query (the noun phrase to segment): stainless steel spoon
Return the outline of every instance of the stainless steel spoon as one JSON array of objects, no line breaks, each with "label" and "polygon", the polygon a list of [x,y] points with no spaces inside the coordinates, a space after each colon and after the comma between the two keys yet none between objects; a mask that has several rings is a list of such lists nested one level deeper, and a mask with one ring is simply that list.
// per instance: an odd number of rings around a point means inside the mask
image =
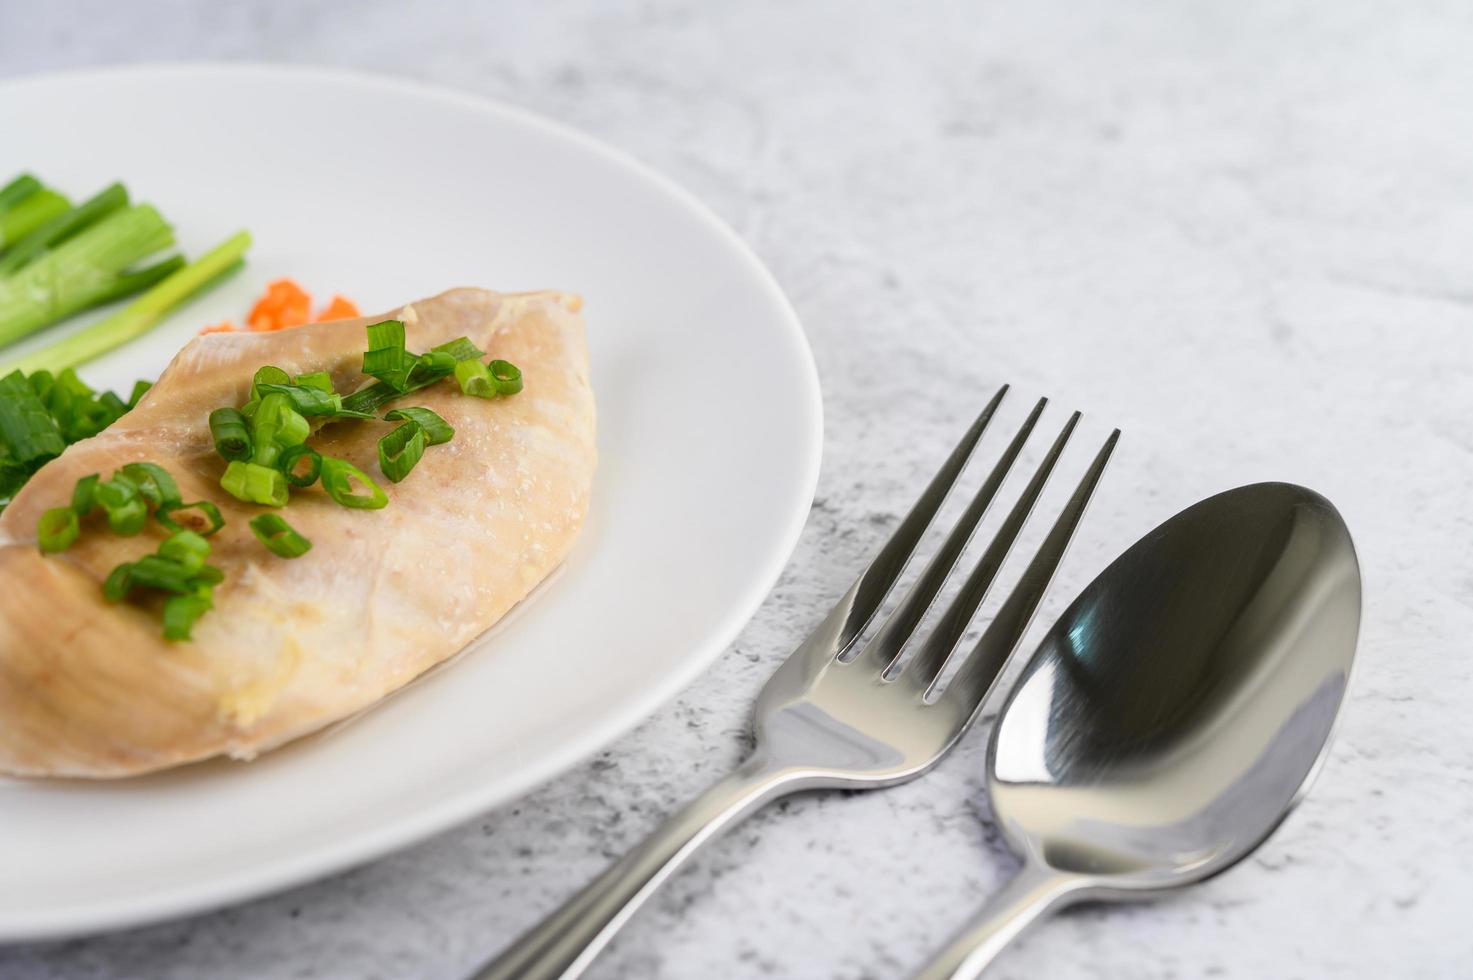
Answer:
[{"label": "stainless steel spoon", "polygon": [[1137,542],[1089,585],[1047,635],[1006,702],[990,742],[987,787],[995,819],[1025,863],[1017,877],[917,976],[917,980],[975,978],[1008,942],[1045,912],[1085,899],[1129,899],[1202,880],[1237,863],[1266,839],[1299,800],[1322,762],[1350,672],[1358,631],[1361,600],[1360,574],[1350,535],[1337,510],[1321,496],[1297,485],[1264,482],[1218,494],[1179,513]]}]

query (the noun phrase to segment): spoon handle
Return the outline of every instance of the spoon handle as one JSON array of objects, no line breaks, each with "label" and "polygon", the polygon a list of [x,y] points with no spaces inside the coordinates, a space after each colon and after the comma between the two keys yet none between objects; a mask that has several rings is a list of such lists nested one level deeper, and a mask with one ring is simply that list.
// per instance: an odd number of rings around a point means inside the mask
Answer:
[{"label": "spoon handle", "polygon": [[1039,867],[1029,862],[1002,890],[995,894],[965,928],[959,932],[931,961],[914,976],[914,980],[975,980],[1003,948],[1043,914],[1063,904],[1086,883],[1082,878]]}]

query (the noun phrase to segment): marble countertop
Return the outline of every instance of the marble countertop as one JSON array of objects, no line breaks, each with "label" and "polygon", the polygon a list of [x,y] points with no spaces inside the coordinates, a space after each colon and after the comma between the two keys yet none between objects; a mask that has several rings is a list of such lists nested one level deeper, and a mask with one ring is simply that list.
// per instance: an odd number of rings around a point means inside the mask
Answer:
[{"label": "marble countertop", "polygon": [[[1435,0],[1082,5],[1056,0],[1026,4],[463,2],[132,3],[0,0],[0,75],[118,62],[222,58],[340,65],[427,79],[506,100],[577,126],[650,162],[702,197],[753,245],[788,291],[808,330],[823,379],[827,432],[821,487],[792,564],[760,612],[714,668],[635,731],[520,802],[361,869],[234,909],[107,937],[0,949],[0,976],[17,980],[234,977],[453,978],[533,921],[742,755],[751,701],[770,671],[879,541],[984,394],[1002,381],[1086,411],[1094,433],[1118,424],[1127,434],[1045,615],[1144,530],[1202,495],[1262,478],[1305,482],[1337,502],[1356,536],[1368,592],[1359,663],[1333,756],[1309,799],[1254,859],[1206,885],[1152,905],[1083,909],[1048,922],[1007,953],[990,976],[1161,978],[1449,977],[1468,974],[1473,933],[1461,919],[1473,905],[1473,659],[1473,515],[1473,8]],[[697,977],[890,978],[904,975],[1015,868],[987,815],[980,777],[986,735],[978,730],[928,778],[886,792],[801,797],[759,815],[714,846],[643,911],[587,976],[599,980],[684,980]]]}]

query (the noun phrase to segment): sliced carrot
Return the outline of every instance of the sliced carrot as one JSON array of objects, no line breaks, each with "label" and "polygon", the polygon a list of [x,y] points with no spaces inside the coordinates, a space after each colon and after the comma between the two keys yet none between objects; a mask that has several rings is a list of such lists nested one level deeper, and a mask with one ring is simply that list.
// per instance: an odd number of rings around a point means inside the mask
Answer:
[{"label": "sliced carrot", "polygon": [[362,314],[354,302],[339,294],[335,294],[327,305],[318,314],[313,322],[321,322],[358,317]]},{"label": "sliced carrot", "polygon": [[305,324],[310,318],[311,296],[294,281],[288,278],[282,278],[269,283],[266,291],[251,310],[248,320],[250,328],[257,331],[273,331]]},{"label": "sliced carrot", "polygon": [[315,317],[311,318],[311,295],[291,278],[282,278],[269,283],[251,310],[245,327],[239,327],[228,321],[207,326],[200,330],[201,334],[247,330],[261,332],[270,332],[315,323],[361,316],[358,306],[351,300],[337,293]]}]

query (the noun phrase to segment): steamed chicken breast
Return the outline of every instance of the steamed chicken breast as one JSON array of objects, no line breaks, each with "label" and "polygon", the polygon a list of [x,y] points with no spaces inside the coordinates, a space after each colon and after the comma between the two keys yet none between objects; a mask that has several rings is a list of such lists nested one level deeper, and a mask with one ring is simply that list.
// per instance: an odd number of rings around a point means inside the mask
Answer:
[{"label": "steamed chicken breast", "polygon": [[[450,656],[500,618],[564,560],[585,516],[595,464],[594,407],[577,298],[557,293],[507,294],[460,288],[375,318],[347,320],[267,334],[211,334],[190,342],[137,407],[99,436],[72,446],[37,473],[0,518],[0,773],[27,776],[120,777],[222,754],[246,758],[358,711]],[[373,421],[336,421],[309,440],[322,454],[346,458],[383,485],[391,503],[377,512],[343,508],[317,486],[295,492],[282,514],[314,547],[295,561],[276,557],[255,540],[247,522],[265,509],[237,501],[218,487],[224,463],[214,451],[206,420],[211,409],[245,402],[254,370],[269,363],[296,374],[327,369],[341,392],[358,387],[366,324],[390,317],[405,321],[409,349],[421,351],[463,335],[483,350],[520,366],[526,387],[515,396],[487,400],[461,395],[453,379],[403,397],[388,407],[423,405],[445,418],[456,430],[452,442],[430,447],[403,483],[392,484],[378,474],[376,444],[392,424]],[[50,557],[37,549],[36,521],[47,508],[67,504],[77,479],[139,461],[159,463],[177,479],[183,499],[215,501],[228,523],[210,541],[225,578],[189,643],[163,640],[157,607],[104,601],[101,586],[112,567],[152,552],[166,534],[154,521],[137,537],[118,537],[93,517],[72,549]]]}]

